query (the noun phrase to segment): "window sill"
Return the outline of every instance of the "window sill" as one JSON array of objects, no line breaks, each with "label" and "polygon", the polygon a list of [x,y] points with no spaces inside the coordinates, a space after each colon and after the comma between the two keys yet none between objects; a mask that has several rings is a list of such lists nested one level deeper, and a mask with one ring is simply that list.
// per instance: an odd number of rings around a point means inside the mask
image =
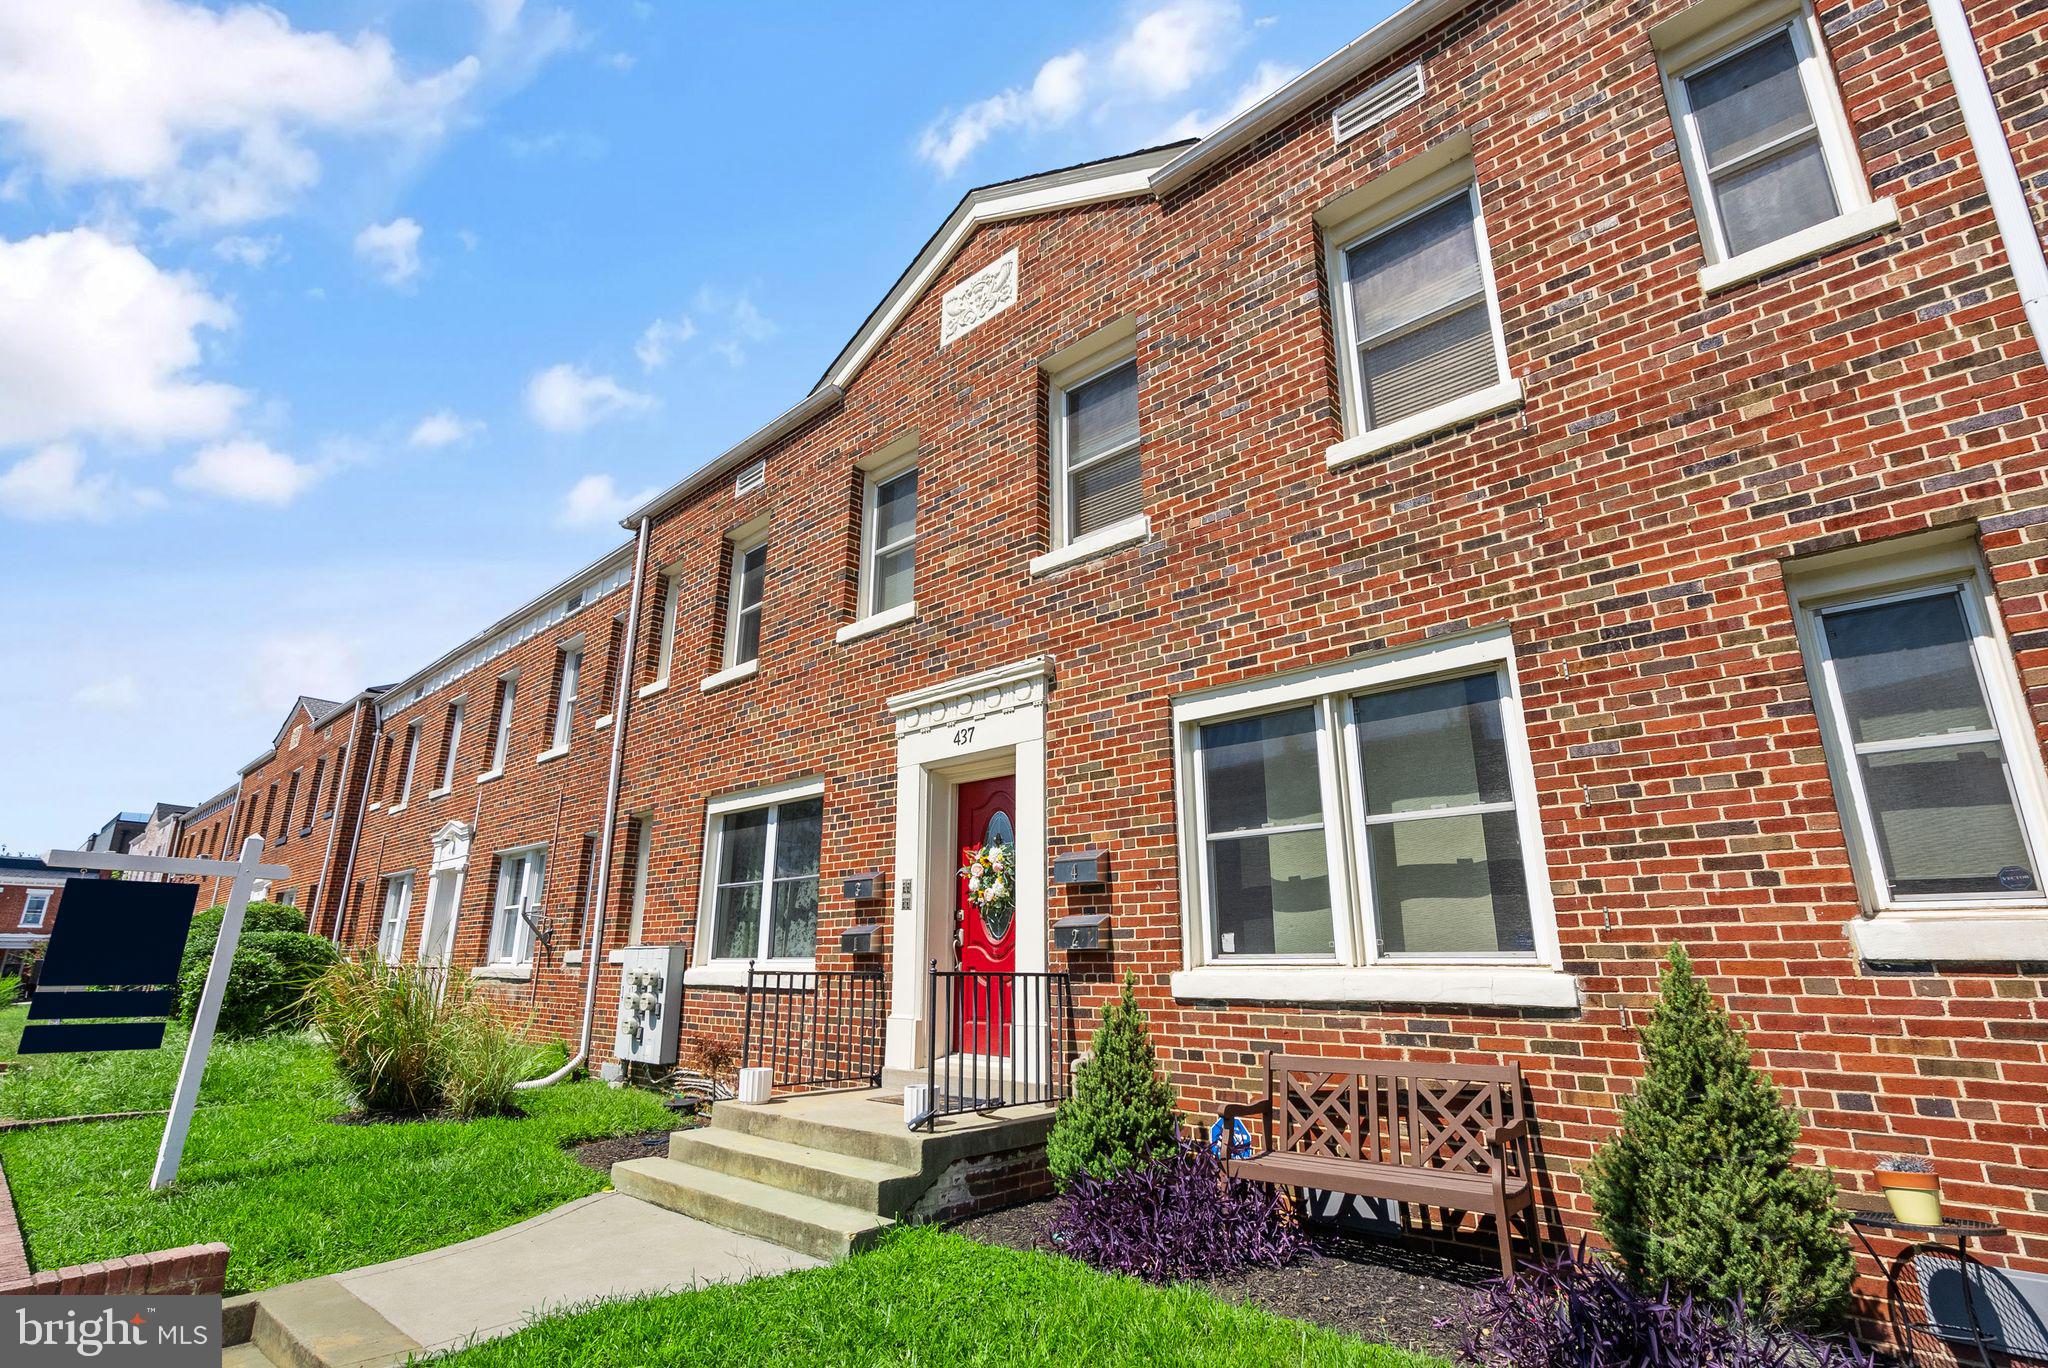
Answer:
[{"label": "window sill", "polygon": [[480,785],[503,777],[504,772],[501,768],[485,772],[477,776],[476,783]]},{"label": "window sill", "polygon": [[1543,965],[1466,965],[1346,967],[1244,966],[1209,966],[1177,972],[1170,979],[1175,999],[1286,1003],[1401,1003],[1575,1009],[1581,1004],[1575,976]]},{"label": "window sill", "polygon": [[837,644],[844,644],[913,620],[917,615],[917,606],[914,600],[868,616],[839,628],[835,634]]},{"label": "window sill", "polygon": [[383,805],[379,801],[370,803],[367,810],[372,812],[381,810]]},{"label": "window sill", "polygon": [[596,719],[593,725],[593,732],[599,732],[610,729],[614,719],[610,713]]},{"label": "window sill", "polygon": [[753,677],[758,671],[759,663],[757,659],[715,673],[704,678],[700,683],[700,692],[709,693],[734,683]]},{"label": "window sill", "polygon": [[567,744],[551,748],[540,753],[535,757],[536,763],[543,764],[559,759],[569,754],[570,748]]},{"label": "window sill", "polygon": [[[748,985],[749,961],[715,961],[708,964],[686,966],[684,973],[684,985],[690,987],[719,987],[745,989]],[[751,962],[752,967],[765,971],[788,972],[815,972],[815,960],[773,960]]]},{"label": "window sill", "polygon": [[427,795],[429,801],[437,800],[446,796],[452,792],[452,785],[431,790]]},{"label": "window sill", "polygon": [[1894,202],[1888,197],[1727,260],[1710,264],[1702,269],[1699,277],[1703,290],[1710,293],[1740,285],[1787,266],[1795,264],[1892,227],[1899,222]]},{"label": "window sill", "polygon": [[1849,923],[1849,935],[1861,960],[1883,963],[1998,963],[2018,961],[2048,961],[2048,908],[2036,906],[2022,909],[1994,909],[1886,911],[1874,917],[1859,917]]},{"label": "window sill", "polygon": [[634,692],[636,698],[643,699],[655,696],[667,690],[671,682],[669,677],[663,676],[646,685],[642,686]]},{"label": "window sill", "polygon": [[1519,381],[1511,378],[1392,423],[1354,436],[1327,449],[1326,464],[1333,468],[1409,444],[1490,415],[1518,406],[1524,396]]},{"label": "window sill", "polygon": [[1150,538],[1149,516],[1141,513],[1108,526],[1046,554],[1034,557],[1029,561],[1029,572],[1033,575],[1044,574]]},{"label": "window sill", "polygon": [[529,982],[532,977],[532,965],[491,964],[473,967],[469,975],[474,979],[516,982]]},{"label": "window sill", "polygon": [[406,811],[410,802],[401,802],[389,808],[388,815],[394,816]]}]

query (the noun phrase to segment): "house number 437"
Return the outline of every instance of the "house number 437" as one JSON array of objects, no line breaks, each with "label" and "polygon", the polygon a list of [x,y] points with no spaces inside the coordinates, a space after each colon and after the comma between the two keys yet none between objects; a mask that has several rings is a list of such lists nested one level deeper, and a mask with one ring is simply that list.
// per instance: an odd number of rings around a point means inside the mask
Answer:
[{"label": "house number 437", "polygon": [[975,728],[972,724],[958,728],[953,734],[952,741],[957,746],[965,745],[971,742],[975,734]]}]

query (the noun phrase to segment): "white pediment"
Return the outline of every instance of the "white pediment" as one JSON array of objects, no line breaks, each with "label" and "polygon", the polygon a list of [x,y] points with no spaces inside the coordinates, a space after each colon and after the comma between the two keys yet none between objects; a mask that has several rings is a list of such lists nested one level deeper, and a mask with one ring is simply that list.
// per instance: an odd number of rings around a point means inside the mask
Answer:
[{"label": "white pediment", "polygon": [[458,820],[450,820],[437,830],[431,838],[434,853],[432,867],[434,872],[460,870],[466,866],[470,846],[474,833],[474,824]]},{"label": "white pediment", "polygon": [[1052,680],[1052,662],[1044,658],[1033,658],[889,698],[898,737],[955,725],[1026,708],[1042,707]]}]

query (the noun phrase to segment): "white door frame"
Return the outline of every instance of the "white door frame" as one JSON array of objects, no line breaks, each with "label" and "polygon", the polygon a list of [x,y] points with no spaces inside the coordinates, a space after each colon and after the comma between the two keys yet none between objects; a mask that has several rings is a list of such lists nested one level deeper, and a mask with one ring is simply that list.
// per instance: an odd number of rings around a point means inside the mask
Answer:
[{"label": "white door frame", "polygon": [[895,719],[898,769],[891,950],[891,1005],[885,1044],[885,1066],[904,1070],[924,1067],[930,962],[953,966],[952,934],[957,872],[957,786],[961,781],[1013,774],[1016,800],[1016,969],[1023,973],[1047,969],[1045,701],[1052,682],[1051,661],[1036,657],[889,699]]},{"label": "white door frame", "polygon": [[[469,852],[474,833],[474,824],[452,819],[436,831],[432,839],[434,852],[428,885],[423,903],[416,962],[437,963],[445,970],[451,963]],[[435,896],[443,880],[454,880],[446,926],[443,931],[438,960],[430,961],[427,935],[433,924]]]}]

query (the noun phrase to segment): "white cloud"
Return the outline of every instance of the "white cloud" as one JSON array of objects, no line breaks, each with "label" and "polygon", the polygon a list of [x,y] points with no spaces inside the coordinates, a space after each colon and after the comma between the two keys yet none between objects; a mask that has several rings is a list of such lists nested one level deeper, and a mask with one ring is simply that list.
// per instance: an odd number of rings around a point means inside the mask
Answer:
[{"label": "white cloud", "polygon": [[142,689],[133,675],[120,674],[86,683],[73,692],[72,701],[81,706],[95,710],[118,713],[133,712],[142,705]]},{"label": "white cloud", "polygon": [[620,491],[610,474],[593,474],[578,480],[566,494],[559,521],[565,526],[576,528],[594,528],[615,524],[629,512],[652,498],[659,491],[653,486],[630,494]]},{"label": "white cloud", "polygon": [[187,488],[237,501],[282,506],[288,504],[326,473],[320,465],[297,461],[256,439],[243,437],[207,446],[195,453],[190,462],[173,473],[174,481]]},{"label": "white cloud", "polygon": [[408,445],[419,448],[439,449],[465,442],[483,430],[485,424],[480,420],[463,419],[452,411],[444,409],[423,417],[413,429],[408,439]]},{"label": "white cloud", "polygon": [[548,367],[530,378],[526,392],[527,409],[535,422],[551,432],[577,433],[617,414],[649,410],[655,402],[651,396],[626,389],[609,375],[593,375],[568,362]]},{"label": "white cloud", "polygon": [[422,231],[420,225],[409,217],[400,217],[388,223],[368,225],[358,233],[353,244],[355,255],[386,285],[395,288],[407,287],[421,271],[419,248]]},{"label": "white cloud", "polygon": [[1042,65],[1029,88],[1013,88],[971,104],[957,113],[944,114],[920,135],[919,154],[948,176],[996,132],[1015,127],[1050,127],[1068,122],[1083,106],[1088,60],[1083,53],[1076,51],[1058,55]]},{"label": "white cloud", "polygon": [[229,425],[246,396],[236,387],[193,379],[190,373],[202,359],[199,330],[228,328],[234,313],[190,276],[162,271],[139,250],[87,227],[0,243],[0,447],[88,433],[147,441],[211,436]]},{"label": "white cloud", "polygon": [[1265,61],[1259,64],[1250,78],[1234,94],[1219,114],[1201,110],[1190,111],[1170,126],[1165,135],[1166,142],[1203,136],[1255,105],[1298,75],[1298,69],[1281,63]]},{"label": "white cloud", "polygon": [[389,136],[417,142],[439,137],[459,103],[478,83],[484,62],[470,55],[439,71],[413,80],[402,71],[387,38],[371,32],[347,40],[333,33],[294,29],[288,17],[267,5],[237,4],[218,10],[179,0],[66,0],[61,4],[0,5],[0,119],[17,147],[55,184],[112,183],[133,187],[144,202],[192,223],[235,224],[279,213],[320,177],[320,160],[305,140],[313,134]]},{"label": "white cloud", "polygon": [[697,333],[696,323],[687,315],[681,315],[674,319],[658,319],[648,325],[635,345],[635,354],[645,371],[651,372],[665,365],[670,358],[673,347],[689,342]]},{"label": "white cloud", "polygon": [[22,458],[0,474],[0,513],[25,521],[102,520],[126,509],[153,506],[162,501],[156,492],[131,489],[106,473],[85,475],[83,453],[69,444],[52,444]]},{"label": "white cloud", "polygon": [[1063,53],[1042,64],[1029,86],[1012,88],[942,115],[923,131],[917,153],[944,175],[951,175],[993,136],[1006,131],[1042,132],[1063,127],[1085,114],[1099,121],[1189,92],[1224,71],[1245,42],[1248,31],[1241,7],[1233,0],[1170,0],[1135,16],[1123,30],[1092,45]]},{"label": "white cloud", "polygon": [[276,235],[230,235],[217,240],[212,248],[217,257],[253,270],[262,268],[279,258],[283,247],[282,238]]},{"label": "white cloud", "polygon": [[1119,79],[1137,91],[1155,99],[1179,94],[1220,69],[1241,41],[1243,18],[1239,6],[1229,0],[1175,0],[1140,17],[1112,54],[1110,67]]}]

